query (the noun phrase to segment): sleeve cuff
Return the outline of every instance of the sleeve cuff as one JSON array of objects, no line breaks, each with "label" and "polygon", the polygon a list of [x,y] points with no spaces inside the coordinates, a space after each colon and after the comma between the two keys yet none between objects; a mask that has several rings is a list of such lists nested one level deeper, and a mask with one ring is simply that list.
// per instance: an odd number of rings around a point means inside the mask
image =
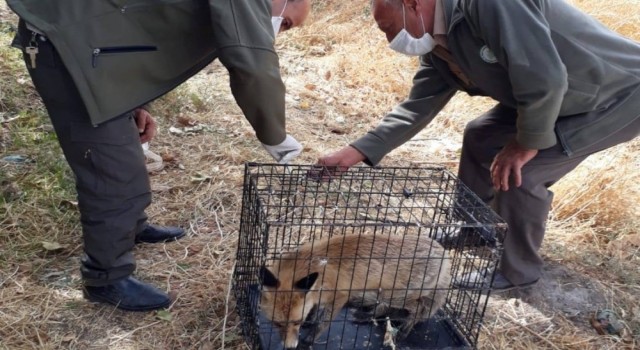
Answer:
[{"label": "sleeve cuff", "polygon": [[379,164],[383,157],[391,151],[388,148],[380,138],[370,132],[349,145],[353,147],[363,154],[366,158],[363,162],[370,166],[375,166]]},{"label": "sleeve cuff", "polygon": [[518,132],[516,139],[519,144],[524,147],[530,149],[535,149],[540,150],[549,148],[557,144],[557,137],[554,131],[549,132],[541,133],[534,133]]}]

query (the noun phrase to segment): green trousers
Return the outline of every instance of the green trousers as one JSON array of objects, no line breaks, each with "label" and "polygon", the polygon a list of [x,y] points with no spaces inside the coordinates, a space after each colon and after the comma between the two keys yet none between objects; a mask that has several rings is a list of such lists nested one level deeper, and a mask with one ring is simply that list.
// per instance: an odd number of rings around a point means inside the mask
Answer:
[{"label": "green trousers", "polygon": [[25,54],[24,59],[35,87],[46,107],[65,157],[75,176],[77,195],[84,240],[84,255],[82,259],[81,273],[85,284],[97,286],[108,284],[128,276],[135,270],[135,262],[132,252],[135,242],[135,233],[146,225],[145,209],[151,202],[150,185],[138,131],[131,112],[97,126],[91,124],[89,116],[76,87],[55,49],[47,39],[41,36],[34,36],[21,21],[17,38],[22,48],[32,44],[34,38],[38,48],[35,69],[31,63],[31,58]]},{"label": "green trousers", "polygon": [[[489,168],[495,156],[516,134],[517,110],[499,104],[478,118],[468,123],[465,130],[459,170],[459,178],[484,201],[489,204],[508,224],[509,230],[503,242],[504,252],[499,267],[504,276],[516,285],[534,281],[542,276],[543,261],[539,252],[545,233],[545,228],[554,193],[548,188],[574,169],[590,155],[634,138],[640,134],[640,118],[636,118],[631,124],[587,148],[569,156],[563,150],[560,141],[553,147],[540,151],[522,170],[522,186],[518,188],[511,184],[509,191],[494,191],[491,180]],[[601,113],[627,113],[640,116],[640,90],[635,95],[611,109]]]}]

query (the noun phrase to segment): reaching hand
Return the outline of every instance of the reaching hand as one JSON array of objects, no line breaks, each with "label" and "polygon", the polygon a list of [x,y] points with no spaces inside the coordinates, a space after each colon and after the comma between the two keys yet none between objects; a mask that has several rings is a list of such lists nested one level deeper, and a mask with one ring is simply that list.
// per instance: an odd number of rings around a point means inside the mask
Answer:
[{"label": "reaching hand", "polygon": [[322,157],[318,160],[317,165],[321,165],[329,171],[331,175],[337,175],[347,170],[358,163],[365,160],[366,156],[352,146],[346,146],[340,150]]},{"label": "reaching hand", "polygon": [[262,144],[269,154],[280,164],[287,164],[301,153],[303,149],[303,147],[296,139],[289,135],[286,135],[284,141],[277,145],[270,145]]},{"label": "reaching hand", "polygon": [[495,157],[491,165],[490,170],[492,182],[496,190],[509,191],[509,179],[513,176],[513,182],[516,187],[520,187],[522,183],[522,177],[521,170],[524,165],[537,155],[538,150],[525,148],[521,146],[514,140],[506,145]]},{"label": "reaching hand", "polygon": [[146,109],[139,108],[134,111],[134,115],[140,136],[140,142],[144,143],[148,142],[154,138],[157,132],[157,125],[155,121],[151,115]]}]

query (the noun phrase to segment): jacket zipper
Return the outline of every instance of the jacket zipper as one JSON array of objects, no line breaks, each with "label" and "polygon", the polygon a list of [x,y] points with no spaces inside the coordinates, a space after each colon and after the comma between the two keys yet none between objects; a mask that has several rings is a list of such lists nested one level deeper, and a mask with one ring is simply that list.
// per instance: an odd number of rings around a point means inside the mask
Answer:
[{"label": "jacket zipper", "polygon": [[157,51],[157,46],[151,46],[139,45],[137,46],[130,46],[112,47],[108,47],[94,48],[92,54],[92,67],[95,68],[97,67],[97,60],[100,55],[109,54],[122,54],[126,53],[147,52]]}]

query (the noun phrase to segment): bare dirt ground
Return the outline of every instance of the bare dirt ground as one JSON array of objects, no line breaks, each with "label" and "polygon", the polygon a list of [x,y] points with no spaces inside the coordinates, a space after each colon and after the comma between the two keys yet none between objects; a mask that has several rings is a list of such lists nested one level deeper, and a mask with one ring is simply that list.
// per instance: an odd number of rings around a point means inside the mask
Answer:
[{"label": "bare dirt ground", "polygon": [[[161,129],[150,149],[165,158],[164,170],[151,175],[154,200],[148,211],[151,223],[182,226],[188,230],[187,238],[170,244],[137,246],[135,253],[138,260],[137,277],[169,291],[176,301],[166,313],[128,313],[106,306],[88,303],[81,298],[78,268],[82,246],[71,176],[58,150],[44,114],[22,70],[4,76],[0,96],[5,104],[9,83],[25,88],[31,99],[22,112],[3,108],[4,118],[22,114],[21,119],[3,124],[2,155],[21,154],[33,159],[34,163],[0,164],[0,173],[18,194],[3,202],[0,232],[0,349],[245,349],[228,285],[235,261],[244,161],[270,162],[229,93],[226,71],[216,62],[181,87],[159,101],[152,107]],[[631,349],[640,347],[640,244],[638,240],[640,186],[640,144],[637,140],[594,157],[553,188],[557,196],[542,251],[547,264],[542,281],[530,289],[491,297],[479,341],[480,349]],[[277,44],[287,90],[287,119],[290,132],[306,146],[296,163],[314,163],[319,156],[338,149],[371,129],[388,110],[407,95],[416,61],[390,53],[366,6],[336,1],[316,2],[310,24],[298,31],[280,36]],[[384,159],[383,166],[404,166],[438,163],[455,170],[464,124],[494,104],[488,100],[459,94],[427,129]],[[623,34],[640,41],[640,1],[610,1],[582,0],[574,2]],[[625,326],[622,336],[598,335],[589,321],[598,309],[613,309]],[[1,4],[0,15],[5,24],[15,20]],[[6,54],[2,60],[18,60],[17,55]],[[54,250],[43,242],[58,244]],[[8,33],[0,44],[8,45]]]}]

